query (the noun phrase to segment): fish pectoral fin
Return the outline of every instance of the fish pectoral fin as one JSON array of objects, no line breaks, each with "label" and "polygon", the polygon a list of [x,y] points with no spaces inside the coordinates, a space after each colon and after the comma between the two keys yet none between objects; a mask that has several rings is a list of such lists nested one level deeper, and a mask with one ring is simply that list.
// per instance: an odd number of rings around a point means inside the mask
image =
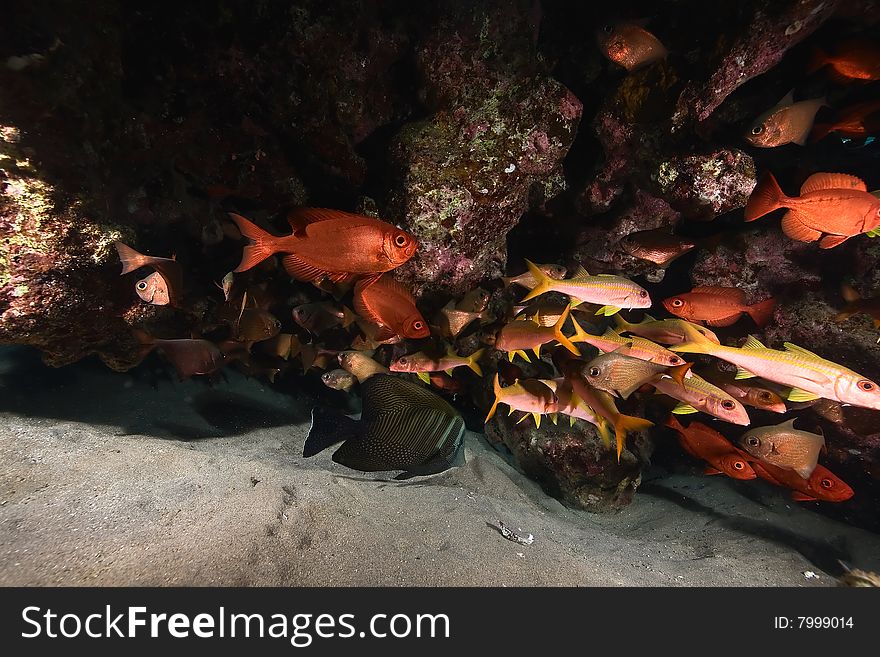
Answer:
[{"label": "fish pectoral fin", "polygon": [[837,235],[827,234],[819,240],[819,248],[826,249],[833,248],[841,244],[850,238],[850,236],[844,235]]},{"label": "fish pectoral fin", "polygon": [[430,378],[428,373],[426,372],[420,372],[416,373],[418,378],[426,384],[430,384]]},{"label": "fish pectoral fin", "polygon": [[596,311],[595,315],[612,316],[620,312],[621,308],[616,306],[610,305],[605,305],[600,308]]},{"label": "fish pectoral fin", "polygon": [[520,357],[528,363],[532,363],[527,353],[523,350],[517,350],[513,352],[513,353],[520,356]]},{"label": "fish pectoral fin", "polygon": [[671,412],[674,414],[691,414],[699,412],[697,409],[690,405],[682,402],[676,405]]},{"label": "fish pectoral fin", "polygon": [[535,412],[531,413],[531,414],[535,422],[535,424],[536,428],[540,428],[541,416],[539,413]]},{"label": "fish pectoral fin", "polygon": [[823,233],[807,225],[806,221],[809,220],[803,214],[795,210],[789,210],[782,218],[781,225],[783,232],[789,237],[798,241],[808,242],[818,240]]},{"label": "fish pectoral fin", "polygon": [[723,474],[722,471],[718,470],[718,469],[711,466],[707,466],[704,470],[704,475],[714,475]]},{"label": "fish pectoral fin", "polygon": [[524,413],[522,417],[516,422],[516,424],[520,424],[521,423],[529,417],[530,417],[530,414],[528,413]]},{"label": "fish pectoral fin", "polygon": [[805,494],[799,491],[793,491],[791,497],[792,500],[797,501],[819,501],[815,497]]},{"label": "fish pectoral fin", "polygon": [[756,375],[741,367],[737,366],[735,380],[739,380],[751,378],[755,378]]},{"label": "fish pectoral fin", "polygon": [[739,310],[736,313],[726,316],[709,320],[708,319],[706,323],[710,326],[717,327],[724,327],[732,325],[736,323],[742,314]]},{"label": "fish pectoral fin", "polygon": [[814,393],[798,388],[792,388],[788,394],[787,399],[793,402],[803,402],[812,401],[820,398],[820,396]]}]

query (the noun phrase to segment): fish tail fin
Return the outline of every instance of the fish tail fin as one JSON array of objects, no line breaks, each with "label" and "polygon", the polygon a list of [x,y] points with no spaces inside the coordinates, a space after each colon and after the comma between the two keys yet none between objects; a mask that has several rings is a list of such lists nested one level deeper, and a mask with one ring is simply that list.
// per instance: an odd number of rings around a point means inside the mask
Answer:
[{"label": "fish tail fin", "polygon": [[353,311],[343,304],[342,309],[343,314],[342,323],[343,328],[347,328],[353,323],[354,323],[357,317]]},{"label": "fish tail fin", "polygon": [[485,351],[485,347],[476,351],[468,357],[467,365],[477,376],[482,377],[483,373],[481,368],[478,362],[482,357]]},{"label": "fish tail fin", "polygon": [[632,328],[632,324],[628,322],[622,317],[620,313],[613,314],[613,316],[617,329],[617,333],[628,332]]},{"label": "fish tail fin", "polygon": [[303,457],[307,458],[319,453],[328,447],[358,435],[360,423],[336,411],[316,407],[312,409],[311,424],[303,449]]},{"label": "fish tail fin", "polygon": [[683,328],[686,335],[686,341],[679,344],[670,346],[670,350],[681,353],[686,353],[709,354],[715,344],[701,332],[684,323]]},{"label": "fish tail fin", "polygon": [[568,338],[571,343],[581,343],[586,342],[591,335],[582,328],[574,316],[571,316],[571,319],[574,330],[575,331],[573,335]]},{"label": "fish tail fin", "polygon": [[787,200],[787,198],[781,189],[772,173],[767,172],[758,182],[751,194],[745,208],[745,222],[753,221],[781,207]]},{"label": "fish tail fin", "polygon": [[619,462],[627,434],[633,431],[640,431],[645,430],[653,426],[653,422],[645,419],[632,416],[620,415],[615,423],[615,434],[617,454],[618,463]]},{"label": "fish tail fin", "polygon": [[829,58],[827,53],[820,48],[816,47],[813,51],[807,64],[806,73],[810,74],[822,68],[829,63]]},{"label": "fish tail fin", "polygon": [[680,385],[682,385],[687,372],[691,370],[693,363],[687,362],[681,365],[669,368],[665,373],[671,377],[674,381]]},{"label": "fish tail fin", "polygon": [[493,382],[493,387],[494,401],[484,421],[484,425],[492,418],[495,413],[502,394],[502,389],[501,387],[498,373],[496,372]]},{"label": "fish tail fin", "polygon": [[774,297],[748,307],[746,312],[751,316],[758,328],[764,328],[770,320],[777,303]]},{"label": "fish tail fin", "polygon": [[124,275],[133,271],[151,262],[151,258],[137,251],[131,247],[117,240],[114,244],[120,259],[123,268],[120,275]]},{"label": "fish tail fin", "polygon": [[684,428],[678,420],[674,414],[670,413],[667,417],[663,424],[665,426],[677,431],[682,432],[684,431]]},{"label": "fish tail fin", "polygon": [[530,272],[537,283],[522,300],[524,302],[530,300],[550,291],[552,283],[551,279],[533,263],[527,259],[526,263]]},{"label": "fish tail fin", "polygon": [[229,213],[230,218],[234,221],[242,235],[252,242],[243,248],[242,260],[234,272],[239,273],[250,269],[269,257],[278,252],[278,238],[257,226],[249,220],[242,216],[234,213]]},{"label": "fish tail fin", "polygon": [[553,328],[555,338],[559,343],[576,356],[580,358],[580,353],[576,346],[563,334],[562,329],[570,314],[571,307],[569,304],[560,316]]}]

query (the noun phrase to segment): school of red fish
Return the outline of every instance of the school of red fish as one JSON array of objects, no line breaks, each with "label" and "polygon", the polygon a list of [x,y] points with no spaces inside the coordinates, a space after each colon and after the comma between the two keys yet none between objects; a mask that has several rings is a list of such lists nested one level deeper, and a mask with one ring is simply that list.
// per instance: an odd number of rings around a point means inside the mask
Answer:
[{"label": "school of red fish", "polygon": [[[648,393],[670,401],[665,426],[674,431],[684,452],[705,463],[705,472],[743,480],[760,479],[791,490],[793,499],[839,502],[853,497],[853,490],[818,461],[826,449],[824,436],[794,426],[797,417],[772,426],[752,427],[748,407],[785,414],[789,403],[829,402],[880,410],[880,386],[861,374],[796,344],[767,347],[751,334],[741,346],[727,346],[711,329],[749,321],[759,330],[773,321],[776,299],[749,299],[742,289],[727,287],[699,287],[656,301],[645,288],[626,277],[525,261],[525,272],[474,289],[426,318],[409,289],[395,278],[392,271],[408,262],[420,247],[417,237],[383,219],[326,208],[300,208],[287,216],[290,232],[281,236],[240,214],[231,214],[227,233],[245,240],[240,264],[216,284],[229,338],[215,343],[198,335],[162,339],[139,330],[134,336],[144,356],[154,350],[161,352],[181,378],[214,374],[232,362],[249,374],[274,379],[298,357],[304,373],[317,368],[325,385],[348,393],[375,374],[413,376],[442,394],[455,396],[490,372],[492,396],[486,423],[503,407],[540,427],[542,419],[590,422],[619,460],[629,433],[648,429],[654,423],[620,412],[617,401]],[[764,172],[745,207],[745,222],[785,208],[780,227],[788,237],[827,249],[880,227],[880,200],[859,178],[842,172],[817,172],[806,178],[795,196],[786,195],[771,172]],[[791,93],[755,121],[743,138],[754,147],[771,148],[837,134],[863,136],[875,128],[879,105],[873,102],[836,110],[831,121],[813,127],[825,98],[794,100]],[[132,291],[143,303],[186,307],[185,274],[175,257],[145,255],[126,244],[116,243],[123,275],[140,271]],[[610,61],[632,71],[668,56],[659,40],[639,24],[618,24],[596,33],[598,44]],[[879,79],[875,46],[843,43],[835,53],[818,53],[811,67],[838,79]],[[634,257],[665,266],[703,243],[652,229],[626,235],[618,247]],[[317,287],[322,299],[294,306],[283,322],[272,313],[281,305],[248,272],[278,272],[277,255],[286,277]],[[880,325],[880,303],[844,289],[846,304],[838,319],[866,312]],[[735,443],[704,422],[680,423],[678,416],[697,413],[744,429]],[[542,359],[542,347],[556,375],[549,378],[526,378],[516,360]],[[479,336],[479,346],[457,354],[455,341],[465,336]],[[688,355],[708,356],[731,365],[729,375],[704,360],[685,360]],[[622,318],[621,311],[642,311],[640,322]],[[662,308],[672,317],[655,318]]]}]

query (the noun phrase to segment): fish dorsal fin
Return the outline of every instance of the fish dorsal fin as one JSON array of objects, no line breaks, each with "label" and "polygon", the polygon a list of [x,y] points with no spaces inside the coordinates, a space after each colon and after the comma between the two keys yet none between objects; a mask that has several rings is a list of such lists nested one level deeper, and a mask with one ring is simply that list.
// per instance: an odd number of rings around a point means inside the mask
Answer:
[{"label": "fish dorsal fin", "polygon": [[697,293],[711,294],[716,296],[733,299],[739,302],[745,301],[745,292],[738,288],[714,286],[701,286],[699,287],[693,288],[692,292]]},{"label": "fish dorsal fin", "polygon": [[558,389],[558,383],[556,380],[548,379],[536,379],[541,383],[548,387],[552,392],[556,393]]},{"label": "fish dorsal fin", "polygon": [[608,327],[602,335],[601,337],[605,339],[610,341],[619,342],[624,339],[620,334],[611,327]]},{"label": "fish dorsal fin", "polygon": [[867,187],[864,181],[857,177],[852,175],[837,173],[822,173],[820,172],[812,175],[806,179],[801,188],[800,195],[821,190],[835,189],[856,190],[867,192]]},{"label": "fish dorsal fin", "polygon": [[789,342],[785,342],[783,345],[786,351],[811,357],[816,358],[822,358],[814,353],[804,348]]},{"label": "fish dorsal fin", "polygon": [[590,276],[589,272],[581,265],[579,264],[576,269],[572,278],[575,279],[582,278]]},{"label": "fish dorsal fin", "polygon": [[791,89],[773,108],[773,110],[776,110],[793,105],[794,104],[793,95],[794,89]]},{"label": "fish dorsal fin", "polygon": [[330,220],[338,220],[342,219],[357,220],[363,220],[364,216],[333,209],[302,207],[293,209],[288,213],[287,218],[288,222],[296,234],[302,233],[309,224]]},{"label": "fish dorsal fin", "polygon": [[796,418],[792,418],[788,420],[781,423],[777,425],[777,429],[798,430],[793,426]]},{"label": "fish dorsal fin", "polygon": [[766,349],[767,347],[759,340],[755,336],[751,334],[747,336],[745,343],[740,347],[743,349]]}]

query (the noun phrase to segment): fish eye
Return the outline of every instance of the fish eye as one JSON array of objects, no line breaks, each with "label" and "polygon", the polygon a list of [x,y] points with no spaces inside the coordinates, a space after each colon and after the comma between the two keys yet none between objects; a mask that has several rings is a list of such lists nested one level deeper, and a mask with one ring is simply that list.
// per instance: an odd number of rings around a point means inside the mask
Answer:
[{"label": "fish eye", "polygon": [[733,401],[729,400],[724,400],[721,404],[722,407],[727,410],[732,410],[735,408],[735,404]]},{"label": "fish eye", "polygon": [[589,375],[593,377],[598,377],[601,372],[601,370],[597,367],[591,367],[589,371]]},{"label": "fish eye", "polygon": [[833,482],[828,478],[823,478],[820,482],[820,484],[823,488],[827,489],[831,489],[833,486]]},{"label": "fish eye", "polygon": [[760,442],[758,438],[753,436],[752,436],[748,438],[747,442],[749,446],[756,447],[758,446]]},{"label": "fish eye", "polygon": [[139,281],[136,286],[138,290],[145,290],[147,287],[147,283],[144,281]]},{"label": "fish eye", "polygon": [[683,300],[679,298],[676,298],[671,301],[671,305],[676,308],[678,308],[684,305],[684,304]]},{"label": "fish eye", "polygon": [[607,34],[611,34],[614,30],[614,29],[613,25],[609,24],[607,24],[602,27],[602,31]]},{"label": "fish eye", "polygon": [[648,295],[647,291],[643,290],[642,289],[639,293],[639,297],[644,298],[646,298]]},{"label": "fish eye", "polygon": [[742,470],[746,467],[745,466],[744,462],[740,461],[736,461],[732,464],[736,470]]},{"label": "fish eye", "polygon": [[406,365],[407,361],[407,359],[406,357],[402,357],[398,359],[398,363],[402,365]]},{"label": "fish eye", "polygon": [[862,380],[857,383],[858,388],[864,391],[869,392],[875,390],[876,386],[873,382],[866,380]]},{"label": "fish eye", "polygon": [[764,130],[764,128],[763,123],[762,125],[758,125],[754,126],[751,130],[751,134],[754,135],[760,135]]},{"label": "fish eye", "polygon": [[421,321],[417,321],[413,323],[413,328],[416,330],[421,330],[425,326],[424,325]]},{"label": "fish eye", "polygon": [[770,392],[766,391],[760,391],[759,396],[762,400],[769,401],[771,398]]},{"label": "fish eye", "polygon": [[678,364],[683,361],[682,360],[682,359],[676,356],[672,356],[670,359],[670,362],[674,364]]},{"label": "fish eye", "polygon": [[404,247],[408,243],[408,239],[405,235],[401,233],[396,236],[394,241],[395,241],[396,246],[400,247]]}]

